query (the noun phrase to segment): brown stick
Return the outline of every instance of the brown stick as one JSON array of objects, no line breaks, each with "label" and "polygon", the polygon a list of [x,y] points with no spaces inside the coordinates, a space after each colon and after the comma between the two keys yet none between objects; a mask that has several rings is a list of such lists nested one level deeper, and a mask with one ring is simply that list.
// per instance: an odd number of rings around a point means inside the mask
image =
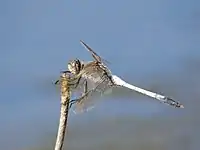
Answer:
[{"label": "brown stick", "polygon": [[65,132],[67,125],[68,111],[69,107],[69,103],[71,95],[70,89],[68,84],[69,84],[70,77],[69,76],[67,73],[62,73],[60,77],[60,81],[61,97],[61,103],[60,118],[58,131],[57,136],[56,144],[55,145],[55,149],[53,150],[62,150],[63,144],[64,142]]}]

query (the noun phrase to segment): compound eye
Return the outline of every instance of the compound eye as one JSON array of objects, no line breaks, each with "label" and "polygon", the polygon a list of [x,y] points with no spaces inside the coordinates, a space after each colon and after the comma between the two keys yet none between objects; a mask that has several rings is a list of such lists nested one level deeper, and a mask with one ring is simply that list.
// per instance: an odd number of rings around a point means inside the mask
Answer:
[{"label": "compound eye", "polygon": [[79,60],[77,58],[75,66],[77,74],[78,73],[79,73],[81,68],[81,64]]},{"label": "compound eye", "polygon": [[68,63],[68,67],[69,71],[73,74],[78,74],[80,72],[81,66],[80,60],[76,59],[74,60],[73,60]]},{"label": "compound eye", "polygon": [[75,66],[76,64],[74,60],[72,62],[71,60],[68,64],[68,70],[72,73],[74,74],[75,72]]},{"label": "compound eye", "polygon": [[74,67],[75,67],[77,62],[75,61],[77,60],[73,60],[71,63],[71,66]]}]

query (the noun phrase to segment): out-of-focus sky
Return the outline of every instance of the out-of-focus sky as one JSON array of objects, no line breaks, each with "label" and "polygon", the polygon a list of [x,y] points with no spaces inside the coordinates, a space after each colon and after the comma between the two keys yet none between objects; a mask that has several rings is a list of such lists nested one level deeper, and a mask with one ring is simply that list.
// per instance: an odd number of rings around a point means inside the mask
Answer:
[{"label": "out-of-focus sky", "polygon": [[[196,0],[154,0],[150,1],[146,0],[106,1],[94,1],[90,0],[74,1],[37,0],[31,1],[19,0],[17,1],[11,0],[0,1],[0,78],[1,82],[0,87],[0,116],[2,124],[0,126],[0,148],[3,149],[23,148],[25,140],[27,145],[37,139],[39,133],[44,130],[46,124],[49,124],[49,132],[54,131],[56,126],[59,110],[59,92],[52,86],[51,81],[56,79],[60,70],[66,69],[66,64],[69,59],[78,58],[88,60],[92,58],[87,51],[79,45],[79,40],[82,39],[104,58],[111,62],[110,67],[114,73],[122,77],[131,83],[134,83],[140,86],[152,89],[172,95],[173,97],[182,98],[179,93],[185,93],[186,97],[191,99],[191,93],[186,95],[186,85],[193,87],[198,91],[198,74],[196,77],[200,55],[200,1]],[[103,105],[101,111],[105,109],[111,110],[110,114],[114,115],[122,113],[126,115],[157,114],[167,109],[167,113],[171,114],[176,110],[172,110],[151,99],[147,98],[142,103],[133,95],[128,91],[118,94],[119,98],[114,105],[112,100],[107,103],[110,105]],[[26,138],[29,131],[32,135],[32,138]],[[120,101],[128,98],[127,104]],[[12,146],[7,143],[11,140],[14,141]],[[131,96],[123,98],[127,93]],[[129,100],[134,100],[131,104]],[[187,104],[191,103],[183,101]]]}]

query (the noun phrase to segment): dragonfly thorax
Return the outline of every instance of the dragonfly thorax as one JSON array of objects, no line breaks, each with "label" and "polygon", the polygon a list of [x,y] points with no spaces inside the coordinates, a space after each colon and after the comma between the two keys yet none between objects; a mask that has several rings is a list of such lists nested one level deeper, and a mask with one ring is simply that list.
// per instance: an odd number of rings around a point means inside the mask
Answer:
[{"label": "dragonfly thorax", "polygon": [[68,64],[68,67],[69,71],[73,74],[77,74],[82,70],[83,66],[83,65],[79,59],[73,59],[75,60],[71,60]]}]

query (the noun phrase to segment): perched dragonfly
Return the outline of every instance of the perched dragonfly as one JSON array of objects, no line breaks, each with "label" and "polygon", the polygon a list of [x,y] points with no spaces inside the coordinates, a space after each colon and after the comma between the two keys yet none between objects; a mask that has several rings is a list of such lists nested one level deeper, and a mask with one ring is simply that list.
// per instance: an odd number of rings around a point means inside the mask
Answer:
[{"label": "perched dragonfly", "polygon": [[[70,101],[72,106],[73,103],[77,106],[75,112],[77,112],[77,110],[82,112],[86,110],[91,107],[91,103],[95,98],[90,98],[95,91],[100,92],[102,95],[106,91],[113,88],[114,87],[125,87],[143,94],[158,100],[159,101],[177,108],[184,108],[184,107],[180,102],[176,101],[169,97],[140,88],[136,86],[130,84],[126,82],[119,77],[115,75],[113,75],[109,68],[106,65],[107,61],[103,59],[88,45],[82,41],[80,41],[83,46],[91,53],[94,60],[92,61],[85,62],[78,59],[71,60],[68,64],[68,69],[70,73],[74,76],[76,80],[74,85],[72,86],[75,90],[80,84],[84,86],[84,90],[81,96],[81,97],[78,98]],[[91,89],[88,88],[88,83],[93,84]],[[80,83],[81,79],[83,79],[81,84]]]}]

